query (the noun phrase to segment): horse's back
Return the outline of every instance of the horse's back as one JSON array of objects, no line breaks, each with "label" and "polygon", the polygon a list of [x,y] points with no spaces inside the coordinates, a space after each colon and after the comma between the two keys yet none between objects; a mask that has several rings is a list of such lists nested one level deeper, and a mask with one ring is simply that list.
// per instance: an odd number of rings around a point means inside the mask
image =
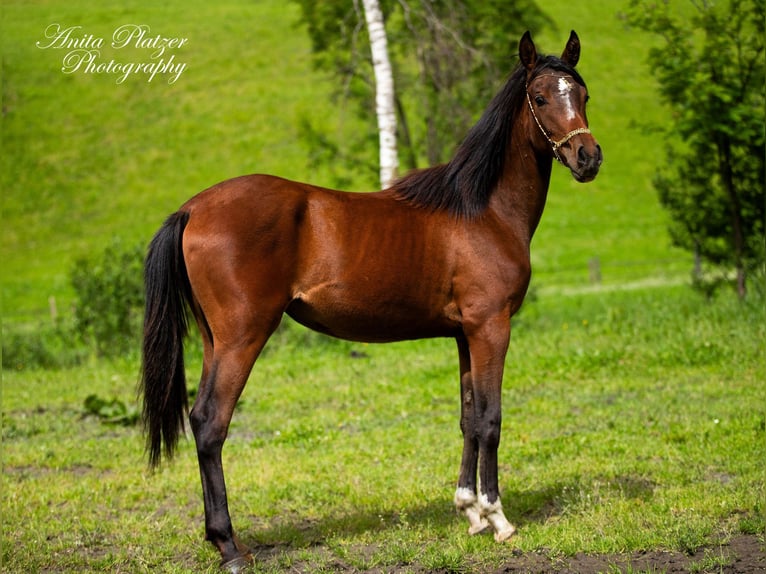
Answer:
[{"label": "horse's back", "polygon": [[221,182],[199,193],[186,202],[179,210],[188,212],[197,227],[205,226],[208,230],[217,232],[238,231],[240,226],[262,225],[272,220],[280,220],[290,211],[302,209],[307,197],[307,191],[301,185],[282,178],[265,175],[246,175]]}]

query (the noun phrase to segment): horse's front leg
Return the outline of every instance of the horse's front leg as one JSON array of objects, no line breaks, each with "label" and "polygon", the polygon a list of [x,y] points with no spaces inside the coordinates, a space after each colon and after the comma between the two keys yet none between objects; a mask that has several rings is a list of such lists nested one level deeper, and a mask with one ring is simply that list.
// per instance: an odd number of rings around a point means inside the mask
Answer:
[{"label": "horse's front leg", "polygon": [[505,314],[500,314],[466,333],[470,355],[473,411],[473,434],[478,445],[478,465],[480,485],[477,507],[482,520],[486,520],[495,532],[495,539],[499,542],[509,539],[516,530],[505,517],[500,498],[498,478],[498,451],[501,429],[501,392],[504,363],[510,336],[510,317]]},{"label": "horse's front leg", "polygon": [[472,380],[470,355],[467,340],[463,337],[459,337],[457,341],[460,363],[460,383],[461,413],[460,426],[464,441],[458,484],[454,499],[456,508],[465,515],[469,522],[469,534],[473,535],[481,532],[490,526],[488,520],[482,516],[477,494],[478,436],[476,432],[476,422],[474,404],[474,393]]}]

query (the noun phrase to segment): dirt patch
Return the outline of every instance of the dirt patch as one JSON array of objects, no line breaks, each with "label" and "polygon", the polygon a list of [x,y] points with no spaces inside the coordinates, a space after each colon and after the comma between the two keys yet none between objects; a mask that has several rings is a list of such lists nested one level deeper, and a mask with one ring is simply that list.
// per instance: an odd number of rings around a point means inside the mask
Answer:
[{"label": "dirt patch", "polygon": [[[461,571],[482,574],[609,574],[647,572],[661,574],[686,574],[692,572],[702,574],[757,574],[766,572],[766,555],[763,544],[757,536],[741,535],[719,545],[699,549],[690,554],[678,552],[637,552],[629,554],[591,555],[582,553],[571,557],[551,557],[543,552],[517,553],[500,568],[485,569],[469,566]],[[453,570],[434,570],[426,569],[416,563],[400,566],[391,566],[361,570],[343,562],[325,549],[313,548],[312,560],[292,554],[289,571],[298,574],[307,574],[318,570],[330,572],[363,574],[452,574]],[[284,548],[263,546],[256,550],[256,560],[262,563],[275,565],[284,557]]]},{"label": "dirt patch", "polygon": [[560,558],[552,558],[540,553],[521,554],[499,569],[493,571],[492,574],[585,574],[626,572],[653,572],[669,574],[684,574],[689,572],[735,574],[753,574],[766,572],[766,553],[763,545],[756,536],[742,535],[714,547],[701,548],[691,554],[676,552],[638,552],[630,554],[604,555],[578,554],[572,557]]}]

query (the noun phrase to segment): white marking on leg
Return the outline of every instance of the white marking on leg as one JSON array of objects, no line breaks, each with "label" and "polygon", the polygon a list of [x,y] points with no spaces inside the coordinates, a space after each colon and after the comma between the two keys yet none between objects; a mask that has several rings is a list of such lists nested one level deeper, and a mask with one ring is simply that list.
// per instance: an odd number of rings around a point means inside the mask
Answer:
[{"label": "white marking on leg", "polygon": [[470,525],[468,531],[470,535],[475,535],[487,529],[490,525],[489,521],[483,517],[477,496],[472,490],[464,487],[458,487],[455,493],[455,505],[459,511],[463,513],[467,518]]},{"label": "white marking on leg", "polygon": [[482,493],[479,497],[479,505],[481,509],[481,513],[486,519],[495,531],[494,537],[497,542],[502,542],[508,540],[515,532],[515,527],[507,520],[502,509],[502,504],[499,497],[493,504],[489,502],[487,495]]}]

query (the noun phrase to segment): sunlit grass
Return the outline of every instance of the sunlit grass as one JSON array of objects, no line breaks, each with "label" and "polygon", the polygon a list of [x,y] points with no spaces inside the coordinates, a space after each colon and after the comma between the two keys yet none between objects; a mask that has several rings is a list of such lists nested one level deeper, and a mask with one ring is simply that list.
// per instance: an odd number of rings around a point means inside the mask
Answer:
[{"label": "sunlit grass", "polygon": [[[740,533],[763,533],[765,397],[761,353],[766,337],[757,302],[743,305],[726,293],[710,304],[684,288],[637,292],[630,297],[617,293],[542,300],[524,310],[514,332],[506,370],[499,476],[506,513],[520,530],[509,545],[496,545],[491,537],[467,537],[465,521],[454,513],[452,498],[460,455],[457,359],[454,343],[445,339],[376,346],[335,342],[287,326],[257,365],[236,412],[224,454],[234,528],[262,555],[258,571],[277,571],[293,563],[330,571],[339,564],[361,569],[406,567],[453,571],[501,565],[516,550],[566,556],[580,552],[613,553],[660,549],[690,551]],[[125,361],[114,364],[99,363],[64,371],[6,373],[4,384],[4,515],[17,517],[24,528],[4,527],[4,563],[27,571],[61,563],[72,569],[175,572],[204,570],[217,561],[216,553],[203,542],[202,505],[193,440],[183,441],[176,461],[155,474],[147,473],[139,428],[108,425],[88,414],[82,403],[90,393],[132,401],[137,363]],[[199,371],[199,358],[192,352],[188,375],[192,389]]]}]

